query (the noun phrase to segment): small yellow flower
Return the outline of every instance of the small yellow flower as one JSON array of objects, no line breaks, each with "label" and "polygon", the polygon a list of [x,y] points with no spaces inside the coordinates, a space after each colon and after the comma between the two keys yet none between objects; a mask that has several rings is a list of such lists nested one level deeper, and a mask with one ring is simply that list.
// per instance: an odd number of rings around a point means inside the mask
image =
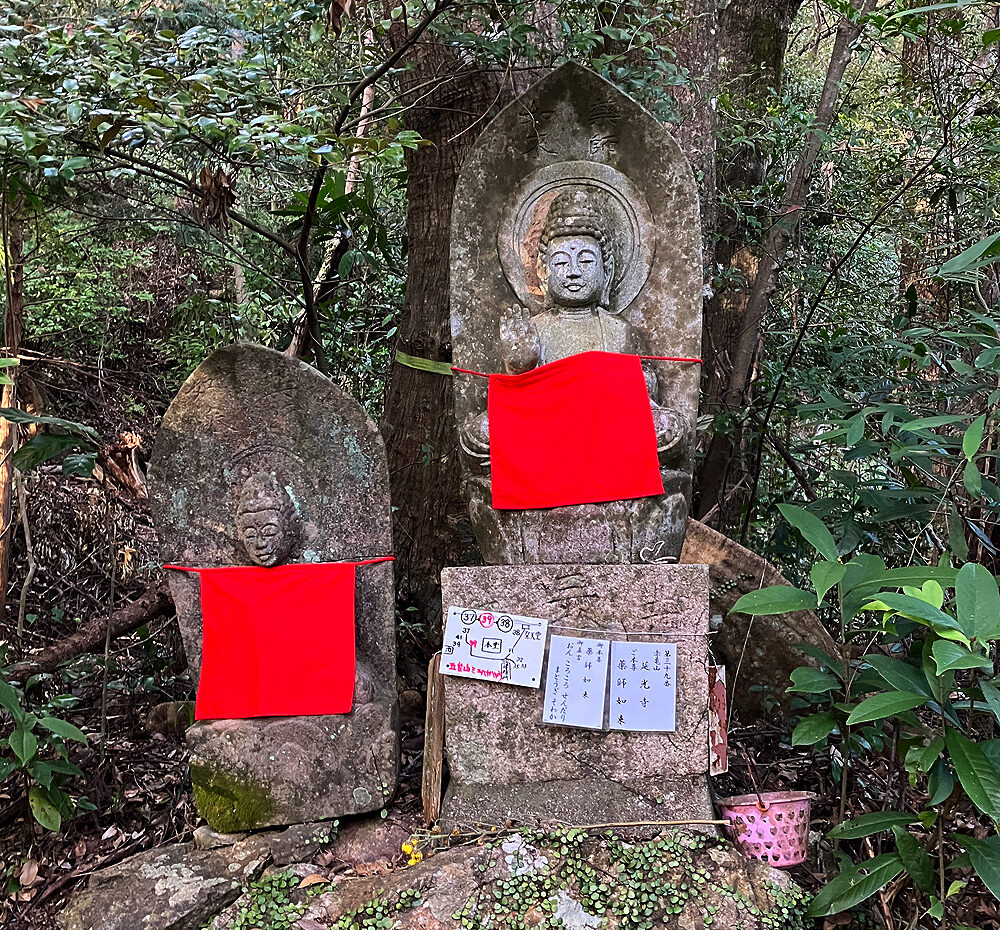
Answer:
[{"label": "small yellow flower", "polygon": [[418,860],[415,856],[416,855],[411,855],[411,856],[408,862],[408,865],[412,866],[417,864]]},{"label": "small yellow flower", "polygon": [[414,847],[412,843],[408,842],[404,842],[401,847],[403,853],[408,855],[413,853]]},{"label": "small yellow flower", "polygon": [[423,853],[419,850],[414,850],[411,857],[413,859],[417,862],[421,861],[423,858]]}]

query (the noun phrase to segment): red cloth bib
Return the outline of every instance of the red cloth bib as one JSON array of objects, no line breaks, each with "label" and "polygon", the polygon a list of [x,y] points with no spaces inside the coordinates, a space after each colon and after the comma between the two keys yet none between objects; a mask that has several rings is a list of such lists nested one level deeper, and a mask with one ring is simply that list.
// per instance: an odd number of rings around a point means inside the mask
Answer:
[{"label": "red cloth bib", "polygon": [[488,403],[492,493],[492,506],[497,509],[532,509],[629,499],[664,494],[650,400],[639,356],[592,351],[559,360],[520,375],[489,374]]},{"label": "red cloth bib", "polygon": [[198,569],[166,566],[199,573],[203,622],[202,664],[195,708],[197,720],[350,713],[355,685],[355,575],[358,562],[281,565],[276,567],[241,566]]}]

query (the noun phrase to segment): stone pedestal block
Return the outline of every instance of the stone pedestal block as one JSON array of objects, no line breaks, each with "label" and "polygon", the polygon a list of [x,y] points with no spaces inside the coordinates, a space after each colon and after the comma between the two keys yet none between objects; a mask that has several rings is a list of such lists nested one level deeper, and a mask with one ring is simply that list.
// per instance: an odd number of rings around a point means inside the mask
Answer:
[{"label": "stone pedestal block", "polygon": [[591,730],[542,724],[544,687],[537,689],[445,676],[445,750],[450,776],[441,819],[450,825],[475,822],[499,825],[509,820],[531,824],[555,821],[577,824],[711,818],[708,790],[708,571],[706,565],[645,565],[532,565],[450,568],[442,572],[444,611],[453,606],[547,618],[550,634],[642,642],[677,643],[677,703],[675,731],[658,733]]},{"label": "stone pedestal block", "polygon": [[234,832],[300,822],[308,815],[313,820],[329,819],[372,811],[384,806],[395,789],[400,756],[397,706],[391,705],[389,715],[383,705],[370,704],[357,707],[351,714],[202,721],[189,728],[185,737],[192,754],[190,764],[194,797],[199,812],[217,831]]}]

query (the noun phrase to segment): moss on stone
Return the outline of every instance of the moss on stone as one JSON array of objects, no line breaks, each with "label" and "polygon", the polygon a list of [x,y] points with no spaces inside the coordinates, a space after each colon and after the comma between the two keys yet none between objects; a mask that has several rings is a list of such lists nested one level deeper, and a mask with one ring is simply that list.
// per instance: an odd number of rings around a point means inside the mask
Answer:
[{"label": "moss on stone", "polygon": [[191,765],[191,775],[194,799],[199,814],[206,819],[213,829],[225,833],[239,832],[253,829],[266,825],[277,807],[275,801],[265,788],[249,779],[238,777],[231,773],[204,765]]}]

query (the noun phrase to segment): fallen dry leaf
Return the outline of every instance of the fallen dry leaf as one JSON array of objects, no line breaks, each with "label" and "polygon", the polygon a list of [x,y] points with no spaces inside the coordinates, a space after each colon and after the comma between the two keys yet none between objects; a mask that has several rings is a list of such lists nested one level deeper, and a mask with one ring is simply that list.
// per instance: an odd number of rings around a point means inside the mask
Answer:
[{"label": "fallen dry leaf", "polygon": [[528,909],[523,918],[525,926],[531,928],[539,926],[543,920],[543,916],[537,907],[533,906]]},{"label": "fallen dry leaf", "polygon": [[29,859],[22,867],[17,878],[22,888],[27,888],[34,884],[38,879],[39,863],[33,859]]},{"label": "fallen dry leaf", "polygon": [[304,877],[300,882],[297,888],[301,889],[309,886],[321,883],[325,883],[329,881],[329,879],[317,873],[313,873]]}]

